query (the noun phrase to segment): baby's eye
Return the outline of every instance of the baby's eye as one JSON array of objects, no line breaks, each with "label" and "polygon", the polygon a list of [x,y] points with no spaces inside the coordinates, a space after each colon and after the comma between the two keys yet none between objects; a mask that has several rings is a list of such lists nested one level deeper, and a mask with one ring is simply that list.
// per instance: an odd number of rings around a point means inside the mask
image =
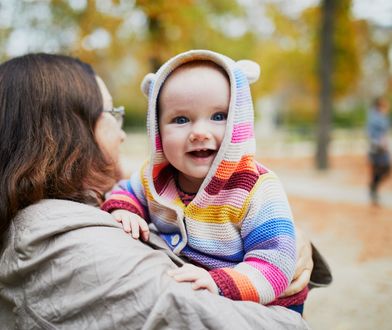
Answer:
[{"label": "baby's eye", "polygon": [[220,113],[215,113],[211,118],[212,120],[217,121],[223,121],[227,119],[227,114],[223,112],[218,112]]},{"label": "baby's eye", "polygon": [[173,120],[174,123],[179,124],[184,124],[188,122],[189,120],[189,119],[183,116],[178,116],[180,117],[175,117]]}]

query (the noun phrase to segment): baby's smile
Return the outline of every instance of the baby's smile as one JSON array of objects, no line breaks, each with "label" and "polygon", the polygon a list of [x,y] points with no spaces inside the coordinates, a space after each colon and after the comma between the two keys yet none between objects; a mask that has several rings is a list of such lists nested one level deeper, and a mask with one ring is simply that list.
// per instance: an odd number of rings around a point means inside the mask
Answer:
[{"label": "baby's smile", "polygon": [[213,155],[215,155],[216,151],[217,150],[209,149],[197,149],[199,150],[194,150],[187,153],[194,157],[201,158],[207,158]]}]

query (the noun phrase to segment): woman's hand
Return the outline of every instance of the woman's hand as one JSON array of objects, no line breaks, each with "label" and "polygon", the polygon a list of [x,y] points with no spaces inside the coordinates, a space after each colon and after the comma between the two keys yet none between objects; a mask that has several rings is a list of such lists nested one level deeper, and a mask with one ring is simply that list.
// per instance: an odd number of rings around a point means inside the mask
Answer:
[{"label": "woman's hand", "polygon": [[197,290],[202,289],[206,289],[212,293],[218,294],[218,288],[208,271],[200,267],[195,266],[191,264],[186,264],[180,268],[168,270],[168,275],[174,278],[178,282],[192,282],[192,289]]},{"label": "woman's hand", "polygon": [[297,257],[295,273],[292,281],[289,286],[281,296],[281,297],[285,297],[290,296],[299,292],[307,286],[310,280],[311,273],[313,268],[312,251],[310,241],[303,232],[301,229],[296,228],[296,243]]},{"label": "woman's hand", "polygon": [[137,215],[127,210],[118,209],[111,212],[111,213],[117,222],[122,223],[123,229],[126,233],[130,233],[134,239],[138,239],[141,235],[142,240],[147,241],[149,237],[149,228],[147,223],[144,219]]}]

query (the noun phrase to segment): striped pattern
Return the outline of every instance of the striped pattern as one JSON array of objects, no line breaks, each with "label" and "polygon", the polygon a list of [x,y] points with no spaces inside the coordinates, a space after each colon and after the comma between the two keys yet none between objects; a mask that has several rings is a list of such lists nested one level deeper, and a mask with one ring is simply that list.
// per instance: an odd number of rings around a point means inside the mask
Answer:
[{"label": "striped pattern", "polygon": [[[285,289],[292,278],[295,266],[295,236],[291,213],[285,194],[279,181],[275,174],[256,162],[254,158],[255,144],[253,128],[253,108],[248,81],[245,75],[235,62],[221,55],[207,51],[189,51],[170,60],[157,72],[149,93],[148,131],[152,150],[152,156],[148,166],[144,166],[140,173],[134,174],[124,192],[124,197],[119,199],[117,191],[104,203],[108,205],[115,200],[126,200],[139,209],[148,209],[149,221],[153,222],[170,248],[176,253],[183,255],[209,270],[211,275],[225,296],[237,300],[249,300],[264,304],[268,304],[275,300]],[[183,203],[176,188],[173,169],[164,157],[157,122],[156,99],[163,82],[169,73],[182,63],[198,59],[207,59],[215,62],[227,71],[231,84],[231,100],[225,135],[221,148],[196,196],[187,206]],[[129,195],[134,191],[144,191],[144,196],[137,201]]]}]

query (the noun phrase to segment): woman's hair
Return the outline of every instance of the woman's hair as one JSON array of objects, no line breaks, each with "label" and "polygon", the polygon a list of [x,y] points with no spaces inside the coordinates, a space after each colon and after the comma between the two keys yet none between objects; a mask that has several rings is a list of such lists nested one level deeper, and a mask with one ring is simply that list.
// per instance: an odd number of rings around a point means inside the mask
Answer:
[{"label": "woman's hair", "polygon": [[93,69],[89,65],[69,56],[42,54],[30,54],[12,59],[0,65],[0,236],[8,227],[11,220],[20,209],[46,198],[64,199],[82,202],[99,202],[103,192],[110,188],[116,178],[115,166],[106,159],[96,143],[94,136],[94,127],[103,110],[102,96]]}]

